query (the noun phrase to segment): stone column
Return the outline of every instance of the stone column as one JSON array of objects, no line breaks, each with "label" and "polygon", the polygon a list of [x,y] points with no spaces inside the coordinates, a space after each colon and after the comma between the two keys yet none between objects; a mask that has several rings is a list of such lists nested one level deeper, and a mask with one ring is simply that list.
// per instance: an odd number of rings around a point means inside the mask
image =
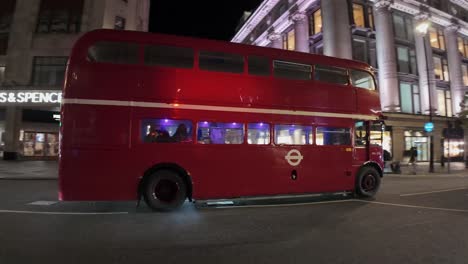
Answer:
[{"label": "stone column", "polygon": [[304,52],[310,53],[309,42],[309,25],[308,21],[307,16],[304,12],[297,12],[291,16],[291,20],[294,22],[295,38],[295,51]]},{"label": "stone column", "polygon": [[322,28],[323,32],[324,55],[338,57],[348,59],[352,59],[352,43],[350,26],[349,22],[348,7],[347,0],[323,0],[321,3],[322,20],[323,24]]},{"label": "stone column", "polygon": [[465,145],[464,152],[465,168],[468,168],[468,127],[466,124],[464,127],[464,147]]},{"label": "stone column", "polygon": [[404,149],[405,151],[404,131],[403,127],[399,127],[393,126],[392,129],[392,146],[393,154],[392,152],[393,160],[396,161],[402,160],[403,154]]},{"label": "stone column", "polygon": [[268,40],[270,40],[272,44],[271,48],[283,49],[283,44],[282,35],[278,33],[272,33],[268,35]]},{"label": "stone column", "polygon": [[442,135],[444,124],[446,122],[436,122],[435,124],[435,128],[433,132],[434,146],[434,164],[441,161],[441,157],[443,154],[444,149],[441,141],[442,139]]},{"label": "stone column", "polygon": [[463,110],[460,104],[464,99],[464,95],[465,89],[463,81],[463,77],[461,65],[461,57],[460,53],[458,49],[458,36],[457,34],[459,27],[456,23],[445,28],[444,32],[445,36],[447,55],[449,70],[450,84],[452,103],[453,114],[455,115],[459,113]]},{"label": "stone column", "polygon": [[[30,54],[33,36],[36,29],[38,12],[39,12],[40,0],[17,0],[10,31],[8,52],[6,59],[5,81],[13,85],[12,89],[21,89],[22,86],[29,84],[31,77],[32,69],[32,58]],[[4,159],[9,160],[16,159],[19,148],[19,133],[22,117],[22,111],[21,107],[13,106],[6,106],[5,131],[5,146]]]},{"label": "stone column", "polygon": [[19,136],[20,128],[22,120],[22,109],[19,107],[9,106],[6,108],[5,119],[5,133],[4,142],[5,144],[3,158],[5,160],[15,160],[18,158],[19,146]]},{"label": "stone column", "polygon": [[[422,113],[428,115],[430,111],[430,107],[432,107],[434,115],[438,107],[437,98],[436,87],[436,83],[434,71],[434,66],[432,49],[429,38],[428,33],[424,35],[416,31],[415,34],[415,43],[417,59],[417,63],[419,79],[419,86],[421,105],[421,109]],[[416,24],[428,20],[428,14],[421,14],[416,16],[415,20]],[[429,102],[429,98],[431,98],[431,102]]]},{"label": "stone column", "polygon": [[376,41],[378,65],[379,88],[380,94],[381,104],[383,111],[392,112],[396,112],[400,111],[399,100],[399,91],[398,93],[399,86],[397,72],[397,65],[393,30],[392,19],[390,11],[391,1],[385,0],[375,1],[374,8],[374,14],[376,37]]}]

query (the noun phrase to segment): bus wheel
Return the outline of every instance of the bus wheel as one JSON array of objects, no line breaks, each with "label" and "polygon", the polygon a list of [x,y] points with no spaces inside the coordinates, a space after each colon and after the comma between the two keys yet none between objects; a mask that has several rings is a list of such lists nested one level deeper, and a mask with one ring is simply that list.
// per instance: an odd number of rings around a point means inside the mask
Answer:
[{"label": "bus wheel", "polygon": [[369,167],[363,167],[359,172],[356,179],[356,194],[360,197],[365,198],[369,198],[374,197],[378,190],[380,186],[381,180],[381,178],[379,174],[375,168]]},{"label": "bus wheel", "polygon": [[175,172],[171,170],[158,170],[150,176],[145,183],[143,195],[146,203],[152,209],[158,211],[170,211],[179,208],[184,202],[187,197],[187,188],[183,179]]}]

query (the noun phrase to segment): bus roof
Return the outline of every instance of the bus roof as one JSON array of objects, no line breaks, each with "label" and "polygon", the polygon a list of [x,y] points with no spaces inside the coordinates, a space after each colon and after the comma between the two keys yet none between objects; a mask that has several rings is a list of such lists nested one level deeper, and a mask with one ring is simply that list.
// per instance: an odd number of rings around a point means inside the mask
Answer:
[{"label": "bus roof", "polygon": [[338,67],[342,67],[372,71],[372,67],[365,63],[357,61],[327,56],[323,55],[292,51],[280,49],[243,44],[217,40],[213,40],[182,36],[134,31],[127,31],[107,29],[98,29],[86,33],[79,39],[75,45],[74,50],[83,45],[87,46],[94,42],[102,40],[115,41],[131,42],[143,44],[160,44],[187,47],[198,49],[208,49],[212,51],[219,51],[235,53],[243,55],[252,55],[265,56],[274,59],[282,59],[293,60],[304,63],[330,65]]}]

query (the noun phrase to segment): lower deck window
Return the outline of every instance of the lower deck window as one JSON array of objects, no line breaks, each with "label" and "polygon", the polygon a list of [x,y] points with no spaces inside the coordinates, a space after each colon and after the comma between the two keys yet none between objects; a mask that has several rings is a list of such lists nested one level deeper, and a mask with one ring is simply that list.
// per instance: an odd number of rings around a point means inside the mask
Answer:
[{"label": "lower deck window", "polygon": [[163,119],[147,119],[142,121],[142,141],[146,143],[165,143],[188,142],[192,142],[192,125],[191,121],[185,120]]},{"label": "lower deck window", "polygon": [[205,144],[242,144],[244,140],[244,125],[239,123],[230,123],[210,122],[204,121],[198,123],[197,138],[198,143]]},{"label": "lower deck window", "polygon": [[275,144],[296,145],[308,145],[313,144],[313,131],[311,126],[291,125],[275,125]]},{"label": "lower deck window", "polygon": [[319,145],[351,145],[350,129],[348,128],[325,127],[319,127],[317,128],[316,137],[316,144]]},{"label": "lower deck window", "polygon": [[266,145],[270,144],[270,126],[269,124],[261,123],[249,123],[248,125],[248,129],[247,136],[248,144]]}]

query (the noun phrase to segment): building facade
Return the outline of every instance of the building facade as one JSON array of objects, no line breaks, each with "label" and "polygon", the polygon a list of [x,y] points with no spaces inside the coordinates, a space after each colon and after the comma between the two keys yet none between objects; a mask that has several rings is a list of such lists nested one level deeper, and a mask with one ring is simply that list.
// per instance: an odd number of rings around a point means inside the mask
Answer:
[{"label": "building facade", "polygon": [[148,31],[149,11],[149,0],[1,0],[0,5],[0,153],[3,152],[3,159],[15,159],[23,157],[40,158],[55,158],[58,154],[60,107],[61,94],[67,60],[74,42],[85,32],[101,28],[128,30]]},{"label": "building facade", "polygon": [[[430,153],[430,134],[424,131],[424,125],[433,117],[434,129],[433,134],[434,160],[441,161],[449,157],[453,160],[463,160],[466,146],[462,133],[447,133],[447,128],[452,126],[457,127],[456,116],[467,107],[468,88],[468,2],[460,0],[285,0],[264,0],[257,9],[239,28],[232,42],[321,54],[366,62],[374,68],[378,79],[382,108],[387,119],[384,135],[384,149],[388,150],[396,160],[401,160],[404,151],[413,147],[418,148],[418,161],[428,161]],[[430,26],[426,34],[418,32],[415,28],[423,22]]]}]

